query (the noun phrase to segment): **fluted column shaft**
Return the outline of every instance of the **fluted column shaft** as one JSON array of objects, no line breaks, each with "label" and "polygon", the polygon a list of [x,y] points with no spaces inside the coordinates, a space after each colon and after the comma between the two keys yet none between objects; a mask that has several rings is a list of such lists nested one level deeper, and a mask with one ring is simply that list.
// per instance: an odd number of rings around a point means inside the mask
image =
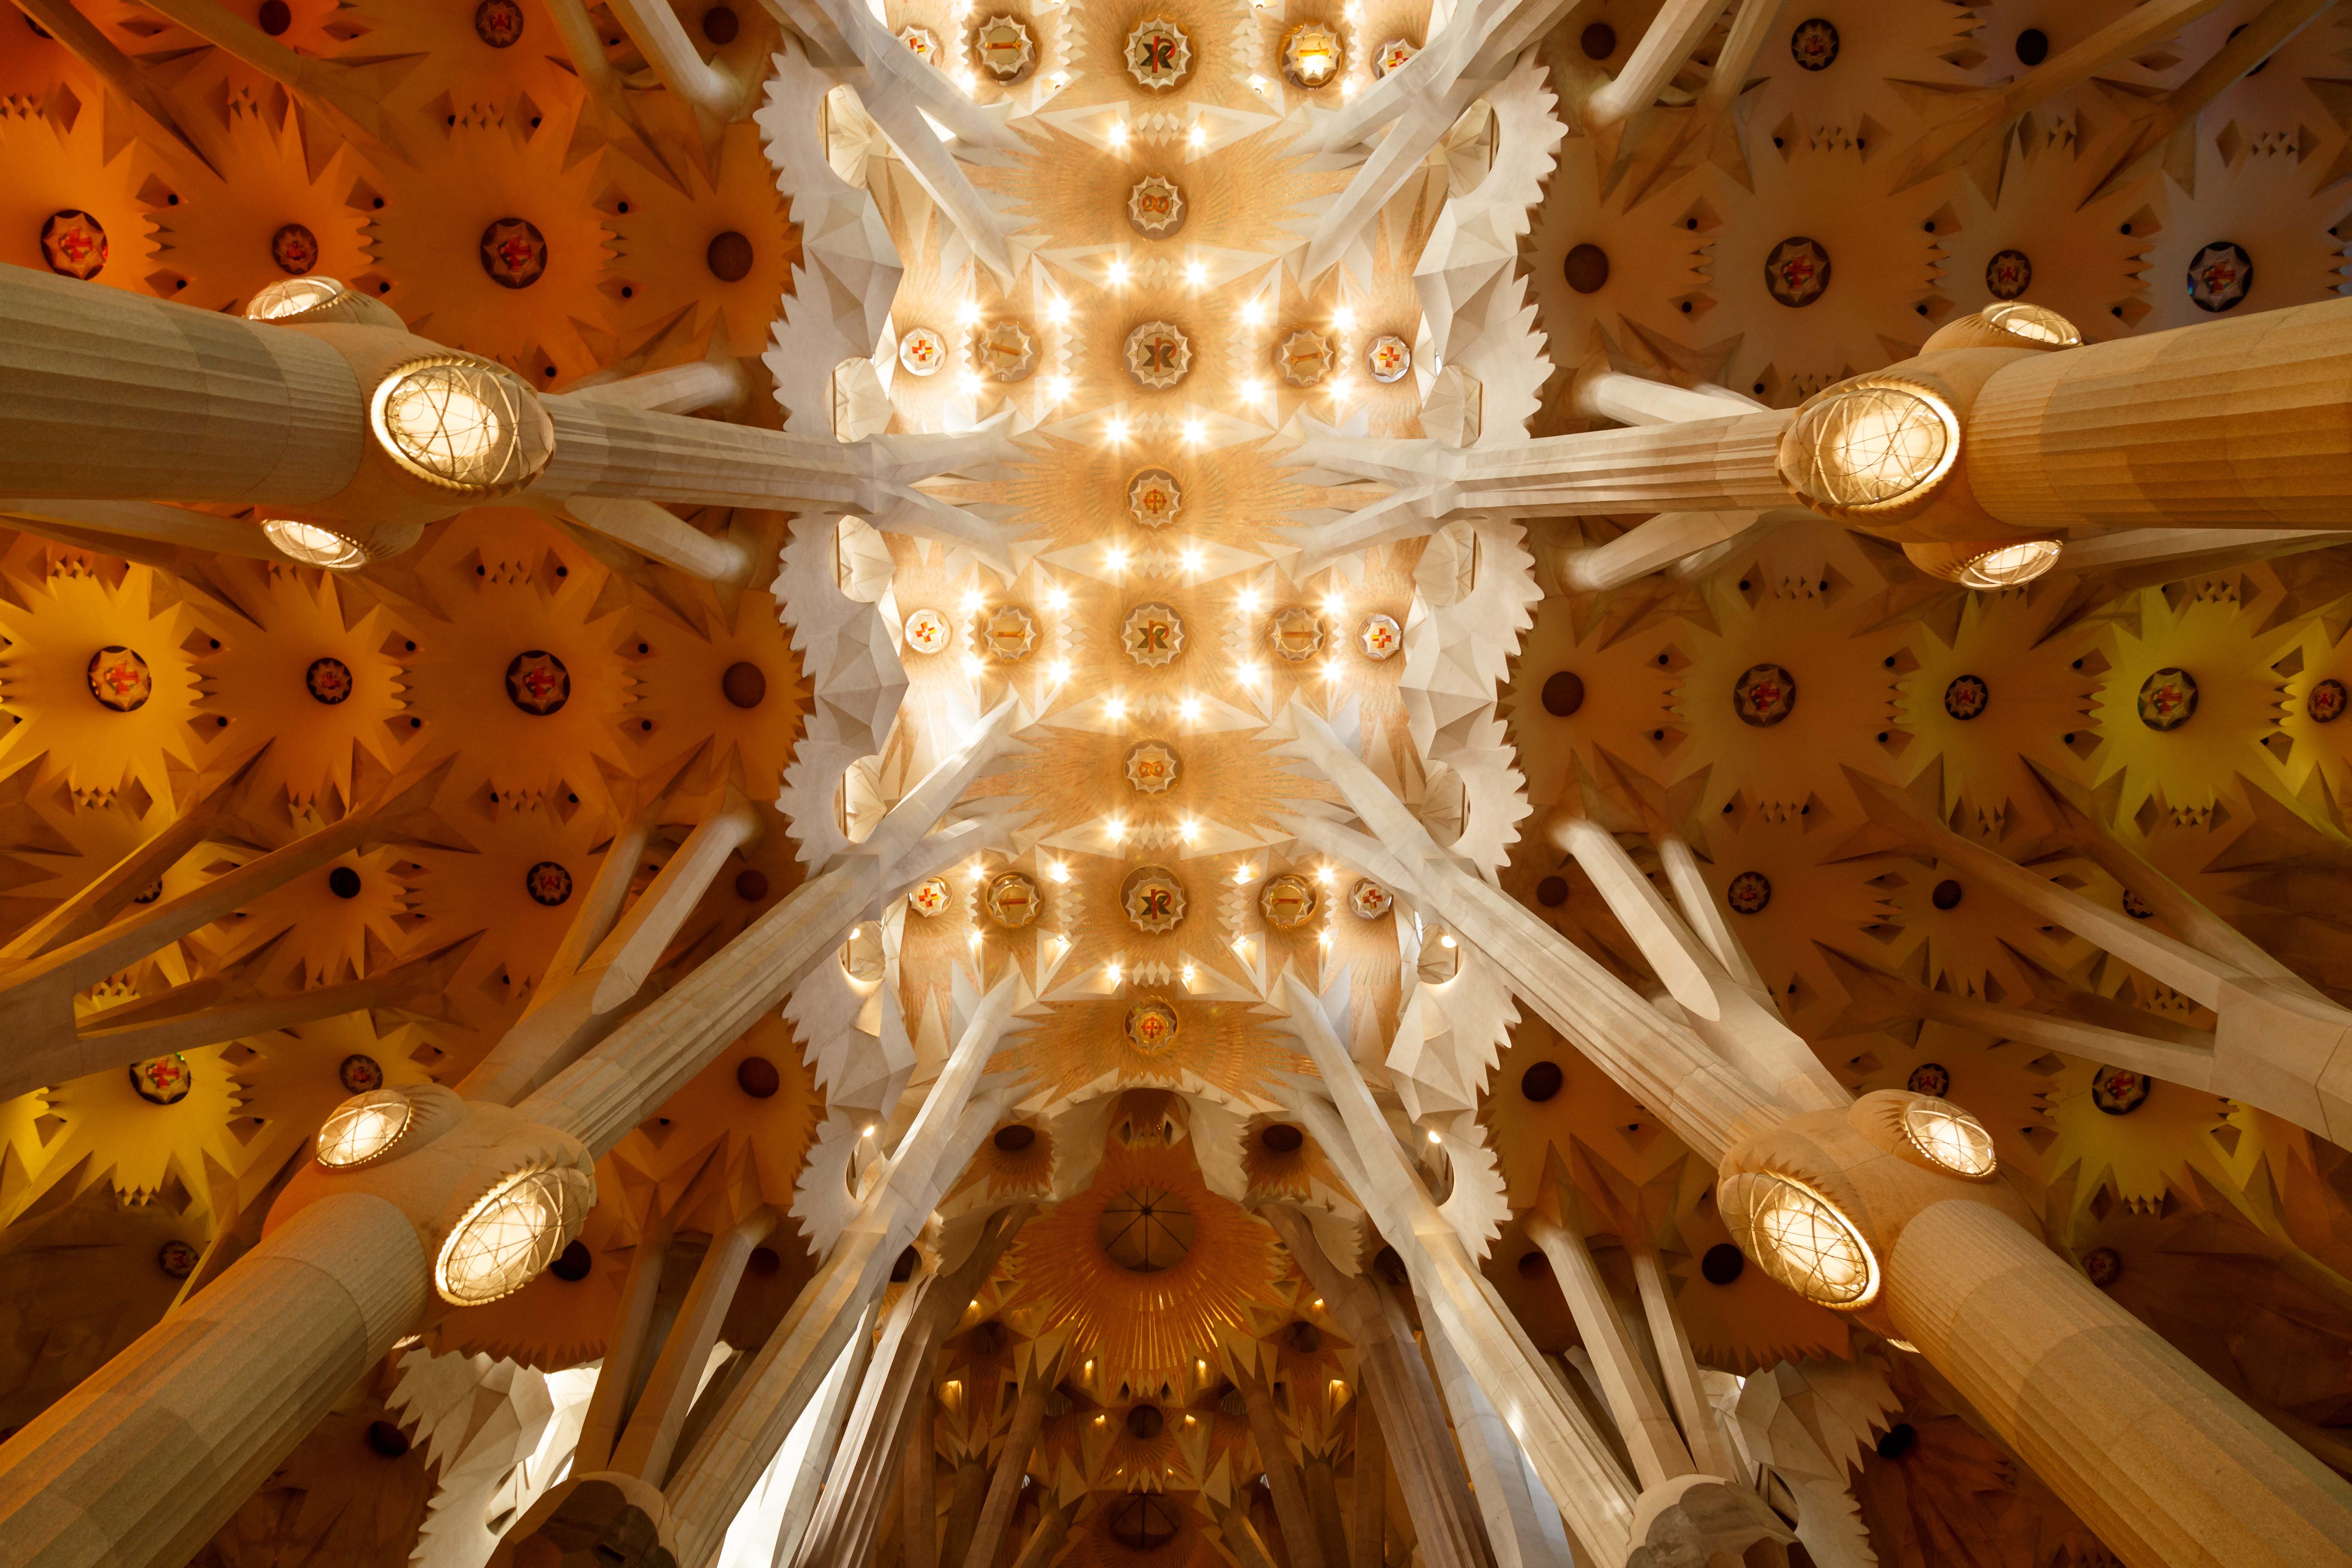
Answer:
[{"label": "fluted column shaft", "polygon": [[2345,526],[2345,473],[2352,459],[2352,300],[2333,300],[2280,310],[2221,319],[2186,329],[2021,358],[1987,379],[1966,419],[1963,454],[1977,500],[1992,515],[2023,531],[2088,525]]},{"label": "fluted column shaft", "polygon": [[324,500],[352,482],[363,451],[365,411],[361,387],[344,357],[309,334],[157,300],[118,289],[0,264],[0,495],[298,504]]},{"label": "fluted column shaft", "polygon": [[331,1405],[409,1331],[425,1303],[427,1262],[414,1223],[389,1201],[347,1193],[318,1201],[268,1236],[209,1288],[163,1320],[0,1447],[0,1563],[9,1568],[83,1568],[184,1563],[246,1500]]},{"label": "fluted column shaft", "polygon": [[1058,1353],[1038,1360],[1020,1390],[1003,1448],[961,1563],[964,1568],[987,1568],[995,1562],[1000,1545],[1012,1519],[1026,1470],[1042,1429],[1046,1399],[1053,1390],[1061,1358]]},{"label": "fluted column shaft", "polygon": [[2106,1544],[2136,1568],[2315,1568],[2352,1563],[2352,1489],[2005,1216],[1978,1203],[1947,1200],[1911,1217],[1887,1259],[1887,1308],[1896,1326]]}]

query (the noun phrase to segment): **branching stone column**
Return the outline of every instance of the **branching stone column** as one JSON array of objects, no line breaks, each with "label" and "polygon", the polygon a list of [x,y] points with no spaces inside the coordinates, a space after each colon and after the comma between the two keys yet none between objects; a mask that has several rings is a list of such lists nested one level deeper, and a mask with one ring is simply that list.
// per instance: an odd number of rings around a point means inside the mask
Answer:
[{"label": "branching stone column", "polygon": [[[1272,1389],[1257,1369],[1240,1364],[1237,1359],[1232,1368],[1234,1383],[1241,1394],[1274,1502],[1287,1560],[1293,1568],[1326,1568],[1326,1558],[1301,1473],[1289,1450],[1287,1435],[1273,1402]],[[978,1563],[967,1563],[966,1568],[982,1568]]]},{"label": "branching stone column", "polygon": [[1696,1468],[1664,1403],[1649,1376],[1582,1237],[1544,1215],[1535,1213],[1527,1219],[1527,1234],[1541,1248],[1568,1302],[1641,1484],[1647,1489]]},{"label": "branching stone column", "polygon": [[[1302,1087],[1291,1092],[1290,1106],[1345,1178],[1382,1235],[1404,1257],[1421,1299],[1434,1352],[1459,1358],[1465,1376],[1509,1433],[1582,1552],[1606,1562],[1622,1561],[1628,1552],[1741,1551],[1757,1541],[1791,1538],[1753,1493],[1697,1473],[1681,1474],[1635,1494],[1616,1458],[1471,1260],[1461,1237],[1430,1197],[1311,990],[1294,973],[1284,980],[1291,1027],[1318,1071],[1332,1100],[1326,1102]],[[1458,1422],[1481,1413],[1448,1391]],[[1486,1501],[1491,1537],[1496,1503]]]},{"label": "branching stone column", "polygon": [[823,1267],[801,1294],[666,1489],[677,1523],[677,1550],[681,1568],[698,1568],[717,1555],[728,1522],[741,1505],[835,1362],[866,1303],[882,1289],[895,1258],[931,1213],[941,1191],[994,1124],[998,1109],[992,1098],[972,1100],[987,1063],[1011,1018],[1017,982],[1010,977],[988,994],[888,1162],[870,1177],[875,1184]]},{"label": "branching stone column", "polygon": [[1876,1331],[1913,1342],[2069,1507],[2134,1568],[2200,1563],[2244,1568],[2318,1568],[2352,1563],[2352,1488],[2052,1253],[2033,1232],[2031,1212],[1995,1175],[1990,1135],[1957,1106],[1897,1090],[1866,1094],[1845,1111],[1811,1111],[1732,1150],[1722,1163],[1717,1202],[1738,1241],[1773,1277],[1812,1300],[1850,1312]]},{"label": "branching stone column", "polygon": [[1054,1391],[1066,1345],[1032,1347],[1035,1359],[1021,1386],[1001,1457],[961,1563],[964,1568],[989,1568],[995,1561],[1017,1502],[1026,1471],[1042,1429],[1047,1399]]},{"label": "branching stone column", "polygon": [[[1391,1439],[1395,1469],[1420,1551],[1428,1568],[1484,1568],[1489,1560],[1458,1449],[1445,1430],[1445,1416],[1421,1352],[1396,1304],[1379,1286],[1363,1277],[1344,1275],[1323,1251],[1305,1214],[1277,1204],[1259,1211],[1277,1232],[1359,1351],[1359,1378],[1379,1417],[1375,1429]],[[1361,1521],[1365,1430],[1373,1413],[1359,1406],[1357,1521]],[[1382,1543],[1374,1541],[1374,1568]]]},{"label": "branching stone column", "polygon": [[1283,820],[1304,844],[1360,868],[1385,884],[1412,892],[1423,908],[1496,962],[1517,994],[1693,1148],[1714,1159],[1738,1139],[1787,1113],[1687,1028],[1665,1018],[1584,952],[1520,904],[1466,870],[1433,841],[1419,820],[1321,719],[1294,700],[1289,710],[1297,749],[1339,789],[1373,836],[1353,832],[1325,817],[1286,815]]}]

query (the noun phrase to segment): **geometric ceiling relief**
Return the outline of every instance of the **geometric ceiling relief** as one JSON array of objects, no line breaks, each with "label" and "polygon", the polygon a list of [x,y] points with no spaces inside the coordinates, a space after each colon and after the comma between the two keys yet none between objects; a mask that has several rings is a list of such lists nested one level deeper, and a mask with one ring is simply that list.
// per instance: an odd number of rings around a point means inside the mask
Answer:
[{"label": "geometric ceiling relief", "polygon": [[2347,418],[2347,20],[2325,3],[2110,5],[2081,18],[1892,5],[1011,5],[163,4],[29,0],[0,65],[0,893],[1,1533],[45,1563],[1183,1565],[2351,1563],[2352,966]]}]

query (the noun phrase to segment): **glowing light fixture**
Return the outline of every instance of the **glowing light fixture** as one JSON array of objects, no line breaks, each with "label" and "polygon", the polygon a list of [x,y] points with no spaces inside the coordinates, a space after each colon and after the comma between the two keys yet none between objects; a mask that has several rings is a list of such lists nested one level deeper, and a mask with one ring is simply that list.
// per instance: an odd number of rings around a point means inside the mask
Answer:
[{"label": "glowing light fixture", "polygon": [[376,385],[370,405],[370,428],[380,446],[401,469],[437,488],[476,497],[520,489],[541,472],[553,450],[553,425],[531,389],[504,369],[457,356],[431,356],[396,366]]},{"label": "glowing light fixture", "polygon": [[1949,474],[1960,450],[1960,428],[1957,416],[1942,396],[1925,385],[1891,377],[1865,377],[1833,387],[1802,406],[1782,437],[1778,461],[1782,477],[1814,508],[1834,516],[1887,514],[1924,502]]},{"label": "glowing light fixture", "polygon": [[289,519],[264,519],[261,529],[275,548],[291,559],[306,565],[338,571],[356,569],[368,563],[373,557],[357,541],[320,525]]},{"label": "glowing light fixture", "polygon": [[1737,1243],[1773,1278],[1807,1299],[1830,1308],[1860,1309],[1876,1298],[1882,1282],[1878,1259],[1856,1226],[1827,1198],[1801,1182],[1774,1173],[1741,1172],[1723,1178],[1717,1188],[1719,1208]]},{"label": "glowing light fixture", "polygon": [[395,1089],[379,1088],[346,1100],[330,1114],[316,1138],[316,1158],[320,1163],[333,1169],[351,1169],[382,1157],[406,1133],[415,1118],[415,1107],[408,1098]]},{"label": "glowing light fixture", "polygon": [[1958,581],[1974,589],[1997,589],[2016,585],[2041,576],[2053,566],[2063,550],[2060,541],[2036,540],[1999,547],[1964,563]]},{"label": "glowing light fixture", "polygon": [[1986,322],[2009,334],[2033,342],[2063,347],[2078,346],[2083,341],[2080,331],[2069,320],[2045,308],[2019,301],[2005,301],[1988,306],[1980,314]]},{"label": "glowing light fixture", "polygon": [[244,311],[247,320],[265,321],[281,321],[298,318],[334,303],[350,292],[346,285],[337,279],[318,274],[283,279],[257,291]]},{"label": "glowing light fixture", "polygon": [[1903,1128],[1910,1142],[1931,1163],[1955,1174],[1973,1178],[1990,1176],[1997,1167],[1997,1158],[1990,1132],[1978,1119],[1959,1106],[1940,1099],[1923,1097],[1913,1100],[1903,1111]]},{"label": "glowing light fixture", "polygon": [[593,1186],[585,1173],[569,1169],[533,1169],[511,1173],[483,1195],[452,1229],[436,1259],[436,1285],[443,1299],[460,1306],[483,1304],[513,1293],[541,1273],[577,1232],[592,1199]]}]

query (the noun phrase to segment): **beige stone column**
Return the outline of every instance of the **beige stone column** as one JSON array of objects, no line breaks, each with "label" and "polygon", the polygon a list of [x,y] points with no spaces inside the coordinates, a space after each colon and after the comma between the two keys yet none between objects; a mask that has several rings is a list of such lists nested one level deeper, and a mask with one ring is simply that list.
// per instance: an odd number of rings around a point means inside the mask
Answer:
[{"label": "beige stone column", "polygon": [[1645,1489],[1695,1468],[1662,1396],[1653,1384],[1582,1237],[1541,1214],[1530,1214],[1525,1229],[1549,1262],[1595,1368],[1619,1432],[1633,1460],[1637,1479]]},{"label": "beige stone column", "polygon": [[1957,1106],[1889,1089],[1864,1096],[1844,1112],[1807,1112],[1732,1149],[1718,1167],[1717,1204],[1736,1239],[1777,1280],[1919,1350],[2053,1490],[2134,1568],[2345,1568],[2352,1563],[2352,1487],[2214,1381],[2042,1244],[2030,1208],[1997,1174],[1990,1132]]},{"label": "beige stone column", "polygon": [[1637,1286],[1667,1391],[1693,1460],[1700,1470],[1727,1480],[1742,1480],[1714,1410],[1705,1394],[1693,1350],[1675,1306],[1671,1289],[1655,1249],[1644,1238],[1632,1238],[1628,1244]]},{"label": "beige stone column", "polygon": [[[1236,1364],[1233,1369],[1234,1382],[1242,1396],[1273,1500],[1286,1556],[1291,1568],[1325,1568],[1325,1555],[1300,1471],[1290,1452],[1286,1432],[1273,1404],[1272,1391],[1258,1369]],[[967,1563],[966,1568],[982,1568],[982,1564]]]},{"label": "beige stone column", "polygon": [[989,1488],[992,1474],[982,1456],[968,1456],[958,1462],[951,1487],[950,1505],[941,1540],[940,1559],[941,1564],[960,1564],[964,1561]]},{"label": "beige stone column", "polygon": [[[1360,1396],[1355,1406],[1352,1508],[1347,1516],[1349,1568],[1383,1568],[1386,1540],[1387,1447],[1383,1429],[1374,1403]],[[1359,1384],[1366,1380],[1360,1362]]]},{"label": "beige stone column", "polygon": [[717,1555],[727,1527],[832,1367],[866,1304],[881,1290],[893,1261],[935,1206],[942,1186],[959,1171],[996,1121],[996,1105],[988,1096],[973,1103],[973,1091],[1011,1016],[1015,982],[1008,977],[983,1001],[860,1210],[725,1401],[709,1430],[677,1467],[666,1489],[677,1522],[677,1551],[681,1568],[698,1568]]},{"label": "beige stone column", "polygon": [[1042,1428],[1047,1397],[1054,1392],[1063,1357],[1062,1346],[1047,1351],[1038,1346],[1028,1377],[1022,1384],[999,1460],[961,1562],[963,1568],[992,1568],[1021,1492],[1022,1484]]},{"label": "beige stone column", "polygon": [[2279,310],[2229,316],[2192,327],[2020,358],[1986,380],[1965,420],[1962,459],[1978,501],[1994,517],[2023,532],[2086,526],[2346,527],[2345,475],[2352,460],[2352,300],[2331,300]]},{"label": "beige stone column", "polygon": [[1304,844],[1367,872],[1381,884],[1411,892],[1423,910],[1496,963],[1515,993],[1693,1148],[1714,1159],[1739,1138],[1785,1113],[1687,1027],[1668,1019],[1529,910],[1463,868],[1383,782],[1315,714],[1295,700],[1288,710],[1298,752],[1335,785],[1371,833],[1358,833],[1322,817],[1286,815],[1281,818]]},{"label": "beige stone column", "polygon": [[411,1219],[384,1198],[356,1193],[324,1198],[269,1235],[224,1275],[0,1446],[0,1560],[12,1568],[184,1563],[248,1497],[333,1402],[408,1331],[425,1303],[428,1259]]},{"label": "beige stone column", "polygon": [[1470,1494],[1459,1448],[1452,1437],[1425,1360],[1393,1298],[1365,1277],[1343,1275],[1323,1251],[1307,1217],[1297,1209],[1276,1205],[1262,1209],[1359,1352],[1358,1378],[1371,1407],[1359,1403],[1359,1487],[1363,1486],[1363,1433],[1378,1412],[1376,1432],[1393,1436],[1393,1464],[1420,1552],[1429,1568],[1484,1568],[1490,1560]]},{"label": "beige stone column", "polygon": [[2352,1563],[2352,1486],[2260,1416],[2006,1216],[1975,1202],[1944,1201],[1910,1218],[1887,1260],[1887,1309],[1895,1325],[2108,1546],[2136,1568],[2316,1568]]},{"label": "beige stone column", "polygon": [[629,1472],[657,1487],[665,1477],[726,1315],[752,1250],[769,1237],[781,1217],[775,1210],[763,1207],[720,1235],[713,1236],[667,1333],[649,1379],[614,1451],[610,1468]]},{"label": "beige stone column", "polygon": [[1339,1497],[1333,1458],[1328,1451],[1310,1451],[1300,1464],[1300,1475],[1307,1492],[1326,1563],[1331,1568],[1347,1568],[1350,1559],[1349,1532]]},{"label": "beige stone column", "polygon": [[900,1447],[899,1494],[901,1553],[903,1568],[939,1568],[936,1482],[936,1350],[928,1350],[921,1358],[917,1384],[922,1395],[909,1411]]},{"label": "beige stone column", "polygon": [[1083,1500],[1083,1497],[1043,1508],[1037,1522],[1014,1563],[1013,1568],[1049,1568],[1067,1540],[1070,1527]]},{"label": "beige stone column", "polygon": [[308,334],[12,266],[0,265],[0,495],[299,503],[324,500],[345,488],[358,470],[366,437],[363,393],[345,358]]}]

